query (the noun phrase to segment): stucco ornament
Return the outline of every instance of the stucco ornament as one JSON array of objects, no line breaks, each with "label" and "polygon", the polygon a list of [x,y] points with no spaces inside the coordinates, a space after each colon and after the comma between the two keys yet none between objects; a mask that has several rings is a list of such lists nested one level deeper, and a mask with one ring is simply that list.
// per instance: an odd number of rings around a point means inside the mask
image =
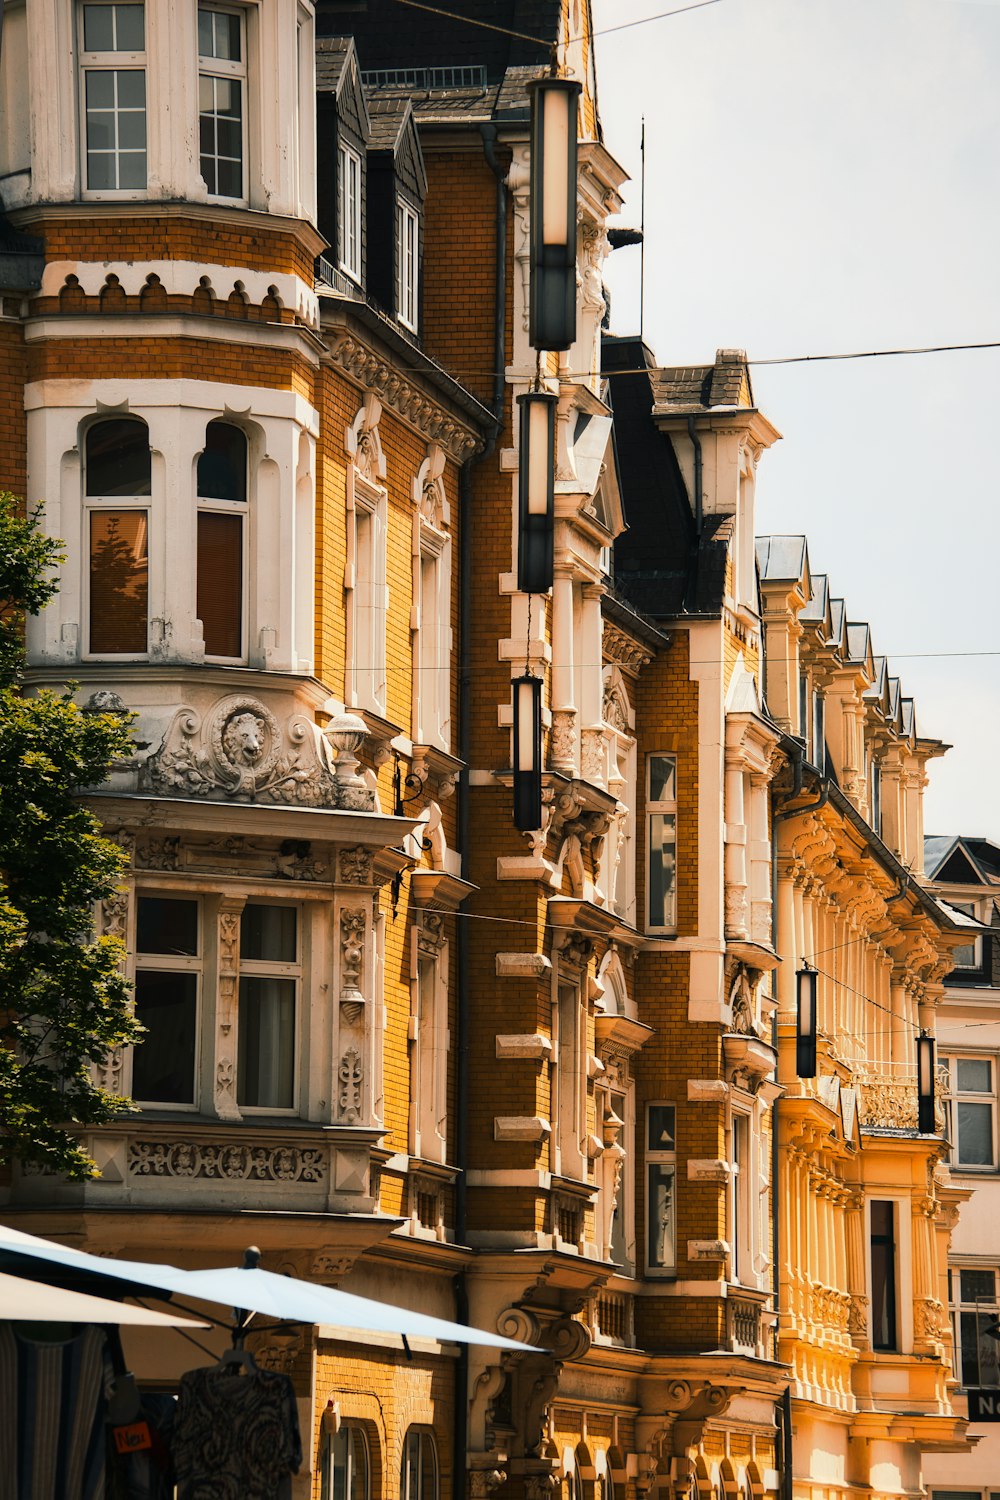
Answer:
[{"label": "stucco ornament", "polygon": [[319,1182],[325,1179],[327,1167],[325,1154],[316,1148],[301,1149],[288,1146],[275,1147],[207,1144],[188,1142],[158,1142],[143,1140],[132,1142],[129,1149],[129,1170],[132,1175],[162,1177],[203,1178],[244,1181],[297,1182]]},{"label": "stucco ornament", "polygon": [[224,699],[204,718],[190,707],[180,710],[175,716],[159,748],[147,759],[140,774],[140,789],[161,794],[248,803],[257,802],[370,811],[375,807],[372,792],[357,778],[332,775],[318,727],[303,716],[294,716],[281,724],[267,706],[255,698],[241,696]]}]

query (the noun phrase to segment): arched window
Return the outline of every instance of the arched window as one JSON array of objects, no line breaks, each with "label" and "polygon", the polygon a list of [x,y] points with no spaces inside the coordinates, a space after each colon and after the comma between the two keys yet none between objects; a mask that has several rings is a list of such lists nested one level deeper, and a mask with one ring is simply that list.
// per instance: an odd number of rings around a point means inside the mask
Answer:
[{"label": "arched window", "polygon": [[438,1500],[438,1466],[435,1440],[432,1432],[425,1428],[412,1427],[407,1431],[404,1441],[400,1483],[400,1500]]},{"label": "arched window", "polygon": [[137,418],[111,418],[89,427],[84,445],[86,507],[88,515],[89,568],[89,613],[88,652],[100,656],[141,656],[148,650],[148,530],[151,487],[151,462],[147,425]]},{"label": "arched window", "polygon": [[241,660],[245,655],[245,536],[247,489],[247,439],[241,428],[219,420],[208,423],[204,448],[197,465],[198,516],[197,565],[197,612],[202,625],[206,657]]},{"label": "arched window", "polygon": [[330,1429],[322,1431],[320,1457],[320,1500],[371,1500],[371,1469],[367,1438],[363,1428],[359,1423],[343,1422],[336,1431]]}]

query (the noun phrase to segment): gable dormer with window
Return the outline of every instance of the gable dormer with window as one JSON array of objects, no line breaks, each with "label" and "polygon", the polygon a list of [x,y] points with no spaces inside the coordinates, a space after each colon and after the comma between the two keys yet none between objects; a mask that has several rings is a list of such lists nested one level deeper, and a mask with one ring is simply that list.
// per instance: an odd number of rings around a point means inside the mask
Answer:
[{"label": "gable dormer with window", "polygon": [[368,287],[374,299],[412,334],[420,333],[420,276],[422,252],[422,214],[427,185],[424,164],[410,100],[375,97],[371,101],[371,135],[368,154]]},{"label": "gable dormer with window", "polygon": [[349,283],[359,288],[366,284],[366,235],[367,151],[371,128],[361,83],[355,46],[351,38],[333,37],[319,39],[316,58],[317,124],[318,227],[331,246],[326,257]]}]

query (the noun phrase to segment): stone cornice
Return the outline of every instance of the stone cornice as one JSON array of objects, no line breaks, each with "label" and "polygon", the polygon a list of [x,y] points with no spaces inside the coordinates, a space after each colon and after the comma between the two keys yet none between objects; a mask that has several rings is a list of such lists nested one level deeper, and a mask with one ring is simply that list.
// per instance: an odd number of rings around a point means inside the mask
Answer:
[{"label": "stone cornice", "polygon": [[419,369],[416,380],[401,373],[400,366],[388,351],[382,352],[352,329],[342,325],[328,326],[324,307],[321,311],[328,360],[365,389],[374,391],[383,405],[401,418],[427,442],[437,442],[454,461],[460,463],[481,449],[484,442],[483,429],[490,419],[488,413],[443,371],[439,371],[414,348],[407,354],[414,366],[425,363],[428,383],[447,384],[455,406],[469,406],[469,418],[460,417],[441,400],[434,397],[418,382],[425,371]]}]

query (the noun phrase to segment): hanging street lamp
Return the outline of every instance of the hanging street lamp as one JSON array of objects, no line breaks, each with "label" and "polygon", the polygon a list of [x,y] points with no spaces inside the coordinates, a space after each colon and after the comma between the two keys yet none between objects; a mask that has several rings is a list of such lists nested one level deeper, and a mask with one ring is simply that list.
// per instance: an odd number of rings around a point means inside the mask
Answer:
[{"label": "hanging street lamp", "polygon": [[803,966],[797,972],[796,1073],[800,1078],[812,1078],[816,1076],[817,1066],[817,997],[818,973],[803,960]]},{"label": "hanging street lamp", "polygon": [[518,556],[518,590],[525,593],[544,593],[552,588],[554,561],[555,416],[558,398],[553,392],[532,391],[517,398],[519,415]]},{"label": "hanging street lamp", "polygon": [[548,76],[528,84],[531,99],[530,280],[529,341],[536,350],[568,350],[576,339],[576,238],[578,101],[583,87],[578,81]]},{"label": "hanging street lamp", "polygon": [[515,826],[522,832],[539,830],[542,820],[542,733],[541,710],[542,679],[526,675],[513,680],[513,789]]}]

